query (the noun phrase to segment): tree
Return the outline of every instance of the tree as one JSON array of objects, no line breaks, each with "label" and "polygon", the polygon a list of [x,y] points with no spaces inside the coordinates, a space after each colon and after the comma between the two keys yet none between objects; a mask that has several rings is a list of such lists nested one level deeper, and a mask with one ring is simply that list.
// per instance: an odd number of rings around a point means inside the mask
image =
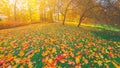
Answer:
[{"label": "tree", "polygon": [[94,3],[94,1],[92,0],[86,0],[82,1],[84,0],[80,0],[78,1],[79,5],[78,4],[77,9],[81,9],[78,11],[82,11],[80,12],[79,13],[80,18],[79,16],[79,22],[77,26],[79,27],[84,19],[89,15],[90,11],[96,7],[97,7]]},{"label": "tree", "polygon": [[[120,6],[119,8],[120,4],[120,0],[99,0],[99,1],[103,7],[102,9],[104,9],[100,12],[104,12],[104,14],[100,16],[104,17],[104,19],[101,19],[105,22],[107,22],[104,24],[115,25],[119,25],[120,23],[120,18],[119,20],[120,14]],[[107,21],[105,21],[105,20],[106,20]]]},{"label": "tree", "polygon": [[[60,0],[62,1],[58,1],[60,2],[59,6],[59,10],[60,12],[63,16],[63,21],[62,23],[64,26],[65,22],[67,13],[69,10],[69,8],[71,4],[74,0]],[[58,12],[58,14],[59,14],[59,13]]]},{"label": "tree", "polygon": [[16,15],[16,8],[17,0],[15,0],[14,5],[14,21],[16,21],[17,20]]}]

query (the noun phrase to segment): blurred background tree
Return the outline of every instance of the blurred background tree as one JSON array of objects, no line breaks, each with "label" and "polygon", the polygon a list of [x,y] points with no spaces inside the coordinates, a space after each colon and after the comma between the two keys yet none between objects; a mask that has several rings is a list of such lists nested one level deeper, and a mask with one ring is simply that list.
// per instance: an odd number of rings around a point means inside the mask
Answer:
[{"label": "blurred background tree", "polygon": [[76,26],[80,26],[82,22],[83,23],[87,23],[102,24],[107,24],[111,25],[118,26],[120,25],[120,0],[1,0],[0,3],[0,21],[4,20],[5,23],[5,21],[18,22],[27,22],[31,23],[38,22],[44,23],[45,22],[62,22],[64,26],[65,22],[76,22],[79,24]]}]

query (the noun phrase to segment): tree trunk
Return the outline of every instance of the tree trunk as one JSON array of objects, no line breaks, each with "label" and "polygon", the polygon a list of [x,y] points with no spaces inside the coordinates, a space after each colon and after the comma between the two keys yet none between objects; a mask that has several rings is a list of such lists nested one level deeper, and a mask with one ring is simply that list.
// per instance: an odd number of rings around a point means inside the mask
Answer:
[{"label": "tree trunk", "polygon": [[63,25],[65,25],[66,15],[68,11],[68,9],[70,5],[73,0],[71,0],[67,5],[65,10],[63,22]]},{"label": "tree trunk", "polygon": [[50,18],[49,22],[53,22],[53,12],[54,11],[50,10]]},{"label": "tree trunk", "polygon": [[78,28],[80,26],[82,22],[85,18],[84,18],[87,11],[86,9],[82,14],[83,15],[80,15],[79,23],[78,24]]},{"label": "tree trunk", "polygon": [[31,7],[29,7],[30,19],[31,23],[32,21],[32,14]]},{"label": "tree trunk", "polygon": [[[60,10],[58,6],[58,23],[59,21],[59,10]],[[60,5],[60,4],[59,0],[58,1],[58,5]]]},{"label": "tree trunk", "polygon": [[59,11],[58,13],[58,23],[59,21]]},{"label": "tree trunk", "polygon": [[68,9],[67,11],[68,7],[67,7],[64,14],[63,25],[65,25],[66,16]]},{"label": "tree trunk", "polygon": [[66,15],[66,13],[65,13],[63,21],[63,25],[65,25]]},{"label": "tree trunk", "polygon": [[81,25],[82,21],[82,17],[80,17],[78,25],[78,27]]},{"label": "tree trunk", "polygon": [[15,0],[14,7],[14,21],[16,21],[16,2],[18,1]]}]

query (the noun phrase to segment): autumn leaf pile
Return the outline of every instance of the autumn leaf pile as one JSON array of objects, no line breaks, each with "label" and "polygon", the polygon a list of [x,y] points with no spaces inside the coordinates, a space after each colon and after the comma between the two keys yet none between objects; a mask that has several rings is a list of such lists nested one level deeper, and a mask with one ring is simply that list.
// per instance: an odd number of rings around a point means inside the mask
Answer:
[{"label": "autumn leaf pile", "polygon": [[0,68],[8,68],[6,67],[13,68],[96,68],[120,68],[120,40],[117,41],[109,40],[104,39],[99,36],[95,36],[91,31],[102,31],[96,28],[84,27],[78,27],[80,28],[71,25],[67,25],[63,26],[59,24],[51,24],[43,25],[35,24],[33,25],[32,25],[20,27],[8,29],[0,30]]}]

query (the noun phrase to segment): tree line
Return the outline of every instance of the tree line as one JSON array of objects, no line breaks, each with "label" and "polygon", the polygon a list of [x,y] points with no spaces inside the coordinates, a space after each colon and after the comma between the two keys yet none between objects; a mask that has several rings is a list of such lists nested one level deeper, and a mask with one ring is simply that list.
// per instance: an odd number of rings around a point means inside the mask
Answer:
[{"label": "tree line", "polygon": [[0,14],[5,14],[3,15],[7,16],[7,20],[14,21],[31,22],[62,22],[63,26],[64,25],[66,21],[75,22],[79,23],[78,24],[77,26],[79,27],[81,24],[82,23],[86,22],[87,23],[95,23],[106,24],[115,25],[119,26],[120,24],[120,0],[1,0],[0,3]]}]

